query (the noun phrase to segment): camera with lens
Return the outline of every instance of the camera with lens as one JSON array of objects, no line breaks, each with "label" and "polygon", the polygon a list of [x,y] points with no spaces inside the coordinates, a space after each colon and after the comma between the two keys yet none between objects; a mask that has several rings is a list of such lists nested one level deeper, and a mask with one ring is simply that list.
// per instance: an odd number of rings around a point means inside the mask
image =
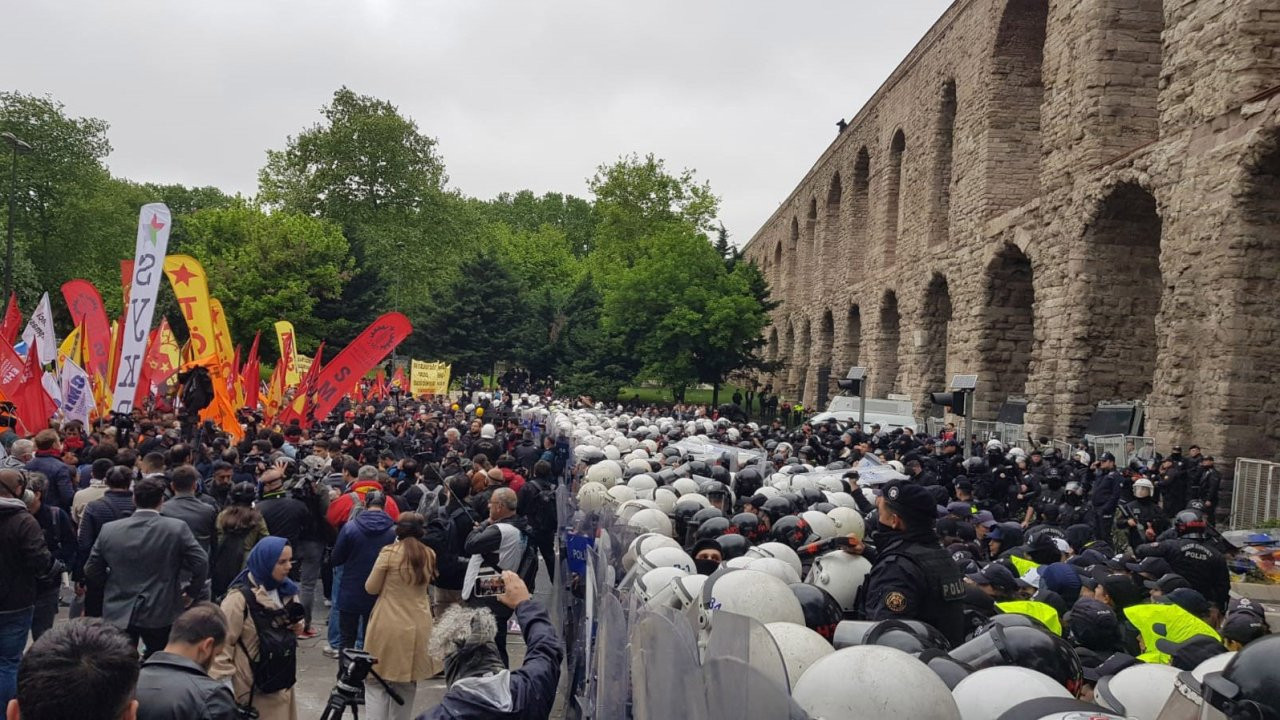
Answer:
[{"label": "camera with lens", "polygon": [[367,652],[354,649],[343,649],[341,652],[345,665],[337,681],[338,686],[353,692],[363,692],[365,681],[377,660],[374,656]]}]

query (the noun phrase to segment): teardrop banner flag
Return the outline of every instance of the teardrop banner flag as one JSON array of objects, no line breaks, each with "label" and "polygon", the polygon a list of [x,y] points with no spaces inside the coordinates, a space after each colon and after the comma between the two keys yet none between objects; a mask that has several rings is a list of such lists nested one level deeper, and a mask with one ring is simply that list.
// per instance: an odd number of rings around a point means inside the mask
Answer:
[{"label": "teardrop banner flag", "polygon": [[108,372],[111,348],[111,339],[110,326],[100,294],[94,285],[87,280],[75,279],[63,284],[61,289],[74,325],[82,326],[88,353],[84,361],[84,369],[91,375],[95,372],[105,377]]},{"label": "teardrop banner flag", "polygon": [[215,330],[205,270],[198,261],[188,255],[173,255],[165,259],[164,270],[169,279],[189,330],[191,355],[196,358],[203,358],[207,355],[215,352]]},{"label": "teardrop banner flag", "polygon": [[284,367],[284,388],[296,387],[302,377],[298,364],[296,341],[296,335],[292,323],[288,321],[277,321],[274,325],[277,336],[280,355],[280,362]]},{"label": "teardrop banner flag", "polygon": [[308,404],[311,408],[303,415],[308,419],[322,420],[330,413],[344,395],[352,391],[360,379],[391,353],[413,330],[407,317],[397,311],[381,315],[323,368],[311,393]]},{"label": "teardrop banner flag", "polygon": [[216,350],[221,361],[229,376],[239,368],[233,368],[233,344],[227,319],[221,303],[217,298],[211,297],[209,301],[211,317],[213,324]]},{"label": "teardrop banner flag", "polygon": [[122,343],[120,359],[117,367],[113,396],[113,410],[117,413],[128,413],[132,410],[135,393],[141,376],[142,364],[161,280],[161,270],[164,265],[171,223],[170,210],[162,203],[153,203],[141,207],[133,268],[125,314],[125,325],[122,329]]}]

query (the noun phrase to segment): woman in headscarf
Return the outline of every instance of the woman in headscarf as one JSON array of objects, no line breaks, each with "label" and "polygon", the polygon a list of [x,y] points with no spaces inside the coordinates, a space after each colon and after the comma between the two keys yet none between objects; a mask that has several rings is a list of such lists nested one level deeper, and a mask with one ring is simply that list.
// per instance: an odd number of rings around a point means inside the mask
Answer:
[{"label": "woman in headscarf", "polygon": [[299,587],[288,577],[292,564],[292,549],[283,537],[268,536],[258,541],[249,554],[245,569],[233,580],[221,607],[227,619],[226,641],[210,672],[214,679],[232,677],[234,694],[238,706],[253,706],[261,720],[296,720],[297,713],[293,687],[296,676],[296,633],[301,627],[303,609],[298,600]]},{"label": "woman in headscarf", "polygon": [[372,676],[366,680],[366,709],[370,720],[408,720],[414,716],[412,710],[418,682],[433,677],[444,665],[427,653],[428,642],[432,634],[433,622],[428,591],[437,571],[435,553],[422,542],[426,532],[424,518],[416,513],[402,513],[395,526],[396,542],[382,548],[364,585],[367,592],[378,596],[367,626],[364,649],[378,659],[376,670],[405,701],[398,706]]}]

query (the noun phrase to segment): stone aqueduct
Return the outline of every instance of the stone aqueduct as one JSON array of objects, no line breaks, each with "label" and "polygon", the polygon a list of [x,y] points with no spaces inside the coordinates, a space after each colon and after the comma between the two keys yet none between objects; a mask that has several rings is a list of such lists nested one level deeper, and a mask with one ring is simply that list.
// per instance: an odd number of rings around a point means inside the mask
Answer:
[{"label": "stone aqueduct", "polygon": [[1097,401],[1146,399],[1148,431],[1162,448],[1196,440],[1211,454],[1276,458],[1280,450],[1280,8],[1278,0],[957,0],[940,18],[745,247],[745,255],[761,267],[782,304],[775,313],[765,352],[781,369],[756,380],[812,407],[834,392],[834,378],[856,363],[870,367],[870,394],[909,393],[923,417],[927,394],[956,372],[979,374],[978,418],[990,419],[1006,396],[1028,397],[1028,431],[1077,438]]}]

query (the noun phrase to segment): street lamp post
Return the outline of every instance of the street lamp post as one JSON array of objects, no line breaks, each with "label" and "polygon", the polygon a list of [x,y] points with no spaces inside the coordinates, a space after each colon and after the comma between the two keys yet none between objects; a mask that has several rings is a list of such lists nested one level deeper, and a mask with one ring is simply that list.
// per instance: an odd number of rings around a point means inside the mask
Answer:
[{"label": "street lamp post", "polygon": [[10,297],[12,290],[12,275],[16,205],[17,167],[17,156],[31,151],[31,146],[9,132],[2,132],[0,137],[11,146],[12,152],[10,186],[8,202],[7,232],[5,262],[4,289],[4,303]]}]

